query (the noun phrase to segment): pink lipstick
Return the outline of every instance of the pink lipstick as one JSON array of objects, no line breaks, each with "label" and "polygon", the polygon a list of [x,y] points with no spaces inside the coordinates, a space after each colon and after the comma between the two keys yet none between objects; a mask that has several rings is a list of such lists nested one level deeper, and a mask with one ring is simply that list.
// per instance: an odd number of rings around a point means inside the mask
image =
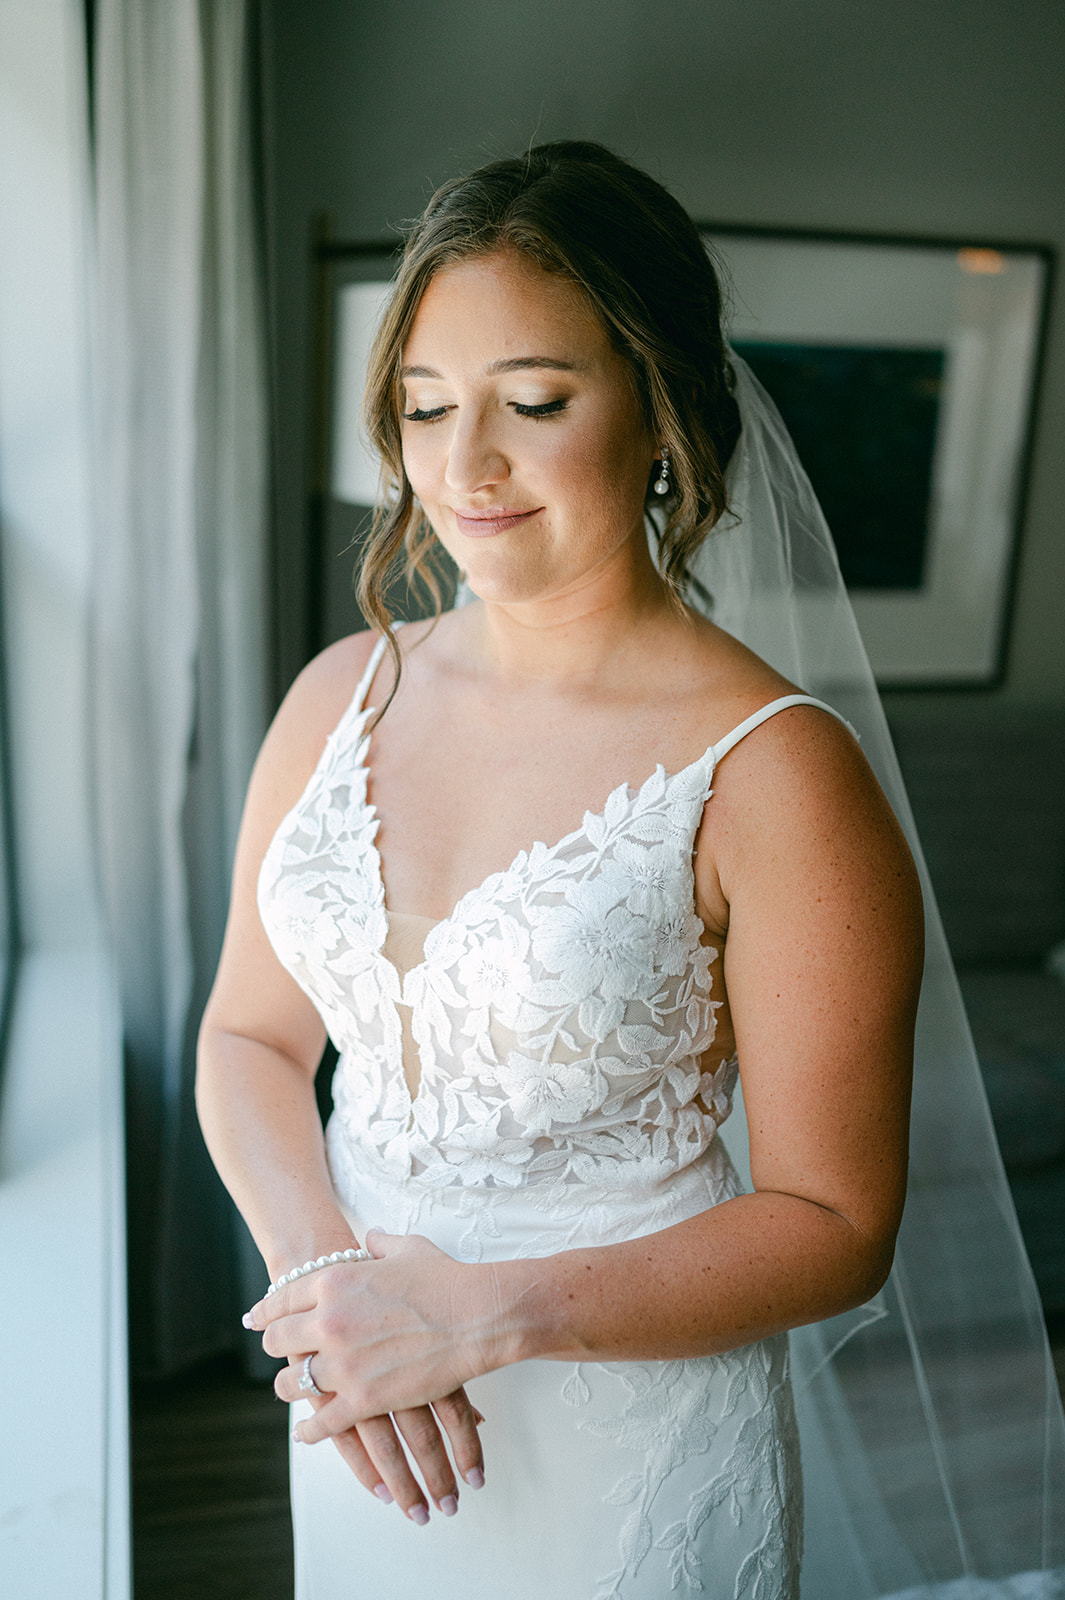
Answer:
[{"label": "pink lipstick", "polygon": [[536,516],[543,507],[539,507],[528,511],[510,512],[502,508],[488,508],[474,512],[461,512],[456,508],[454,513],[459,530],[469,537],[477,538],[495,535],[514,527]]}]

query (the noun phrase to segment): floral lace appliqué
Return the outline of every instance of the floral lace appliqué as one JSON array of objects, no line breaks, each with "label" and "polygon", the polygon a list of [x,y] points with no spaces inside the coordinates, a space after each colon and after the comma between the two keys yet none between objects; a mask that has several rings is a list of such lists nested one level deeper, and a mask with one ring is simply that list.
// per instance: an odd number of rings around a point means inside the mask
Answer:
[{"label": "floral lace appliqu\u00e9", "polygon": [[[626,1600],[629,1586],[649,1561],[661,1566],[661,1592],[708,1593],[716,1600],[737,1600],[790,1600],[801,1556],[801,1496],[797,1468],[797,1433],[787,1372],[784,1337],[754,1344],[726,1355],[696,1360],[598,1367],[594,1370],[622,1385],[626,1398],[610,1415],[587,1418],[578,1425],[634,1454],[641,1466],[618,1479],[605,1496],[606,1505],[625,1509],[619,1532],[619,1565],[600,1577],[592,1600]],[[694,1461],[705,1463],[706,1478],[688,1491],[686,1515],[676,1519],[678,1500],[669,1479]],[[587,1377],[578,1366],[562,1385],[562,1399],[573,1407],[586,1407],[593,1396]],[[668,1522],[658,1512],[659,1503],[667,1507]]]},{"label": "floral lace appliqu\u00e9", "polygon": [[[736,1062],[722,1060],[703,1070],[716,1034],[711,971],[717,958],[693,909],[692,849],[713,770],[713,752],[673,777],[659,767],[637,791],[619,785],[602,809],[551,848],[539,843],[468,893],[426,939],[422,961],[403,977],[383,953],[388,930],[374,810],[367,800],[367,712],[354,704],[335,731],[303,796],[279,829],[265,856],[259,880],[259,911],[274,948],[321,1013],[341,1057],[333,1085],[338,1121],[353,1151],[383,1174],[435,1188],[620,1183],[628,1190],[659,1184],[703,1155],[730,1107]],[[422,1071],[413,1100],[403,1075],[400,1006],[408,1006]]]}]

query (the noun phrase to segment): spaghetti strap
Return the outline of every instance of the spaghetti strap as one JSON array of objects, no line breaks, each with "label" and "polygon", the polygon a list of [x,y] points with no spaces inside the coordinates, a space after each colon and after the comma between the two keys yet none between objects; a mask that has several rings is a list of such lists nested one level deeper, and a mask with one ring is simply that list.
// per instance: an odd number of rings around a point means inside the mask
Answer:
[{"label": "spaghetti strap", "polygon": [[352,726],[362,714],[365,701],[387,646],[387,638],[382,634],[377,640],[371,652],[353,695],[336,726],[330,735],[330,746],[344,740]]},{"label": "spaghetti strap", "polygon": [[846,726],[854,737],[858,737],[853,727],[840,713],[827,703],[807,695],[795,694],[779,698],[756,711],[712,747],[715,765],[749,733],[780,711],[796,705],[810,705],[828,713]]},{"label": "spaghetti strap", "polygon": [[349,709],[352,714],[362,711],[366,697],[387,647],[387,638],[382,634],[378,639],[371,653],[362,676],[357,687]]}]

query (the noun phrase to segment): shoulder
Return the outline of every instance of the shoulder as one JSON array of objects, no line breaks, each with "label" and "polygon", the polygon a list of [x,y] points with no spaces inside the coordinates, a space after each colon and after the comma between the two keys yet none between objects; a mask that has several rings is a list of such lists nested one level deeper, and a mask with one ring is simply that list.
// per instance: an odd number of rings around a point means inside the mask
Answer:
[{"label": "shoulder", "polygon": [[[719,760],[714,775],[715,793],[723,783],[742,785],[745,779],[795,776],[801,780],[809,762],[815,769],[824,765],[869,771],[852,731],[820,702],[809,704],[811,697],[804,687],[787,679],[741,642],[703,618],[695,618],[689,655],[681,665],[694,703],[699,707],[698,718],[706,750],[724,743],[760,712],[772,713],[736,741]],[[803,704],[778,704],[799,696]]]},{"label": "shoulder", "polygon": [[682,636],[675,635],[676,651],[663,650],[661,657],[671,680],[655,688],[663,702],[676,701],[680,692],[690,741],[702,752],[720,743],[751,716],[782,697],[803,692],[735,638],[707,620],[697,616],[691,617]]},{"label": "shoulder", "polygon": [[[870,889],[879,878],[906,885],[902,894],[911,914],[920,905],[912,859],[897,821],[850,727],[819,705],[800,703],[779,708],[739,739],[717,762],[697,841],[696,878],[702,916],[717,934],[730,927],[738,902],[758,897],[780,909],[786,904],[785,885],[808,892],[818,883],[848,881],[859,893]],[[788,681],[735,640],[720,634],[705,641],[714,679],[706,685],[709,744],[718,745],[753,715],[805,689]]]},{"label": "shoulder", "polygon": [[[757,847],[768,832],[814,836],[884,826],[893,815],[855,736],[846,725],[820,706],[803,703],[781,707],[738,741],[717,763],[713,777],[713,798],[707,813],[720,840],[728,837],[736,846]],[[786,696],[779,695],[752,710],[757,711]]]},{"label": "shoulder", "polygon": [[278,714],[278,719],[311,718],[316,727],[323,727],[326,734],[332,730],[350,703],[381,637],[378,633],[368,630],[341,639],[327,647],[304,666],[288,690]]},{"label": "shoulder", "polygon": [[852,730],[821,703],[776,704],[804,691],[788,688],[752,706],[739,725],[759,712],[772,711],[720,757],[713,773],[714,796],[719,815],[743,812],[752,817],[793,816],[801,811],[809,815],[821,808],[849,808],[858,800],[877,808],[888,805]]},{"label": "shoulder", "polygon": [[886,888],[894,898],[903,923],[920,916],[920,894],[913,862],[899,824],[855,737],[845,725],[820,708],[804,704],[781,709],[741,740],[717,766],[699,840],[701,889],[711,904],[725,902],[728,921],[738,902],[758,900],[785,912],[789,894],[802,889],[805,908],[811,896],[827,903],[838,895],[866,897]]},{"label": "shoulder", "polygon": [[301,795],[322,755],[327,740],[349,707],[380,636],[368,631],[337,640],[309,662],[296,677],[277,712],[261,748],[252,779],[251,798],[265,825],[277,824]]}]

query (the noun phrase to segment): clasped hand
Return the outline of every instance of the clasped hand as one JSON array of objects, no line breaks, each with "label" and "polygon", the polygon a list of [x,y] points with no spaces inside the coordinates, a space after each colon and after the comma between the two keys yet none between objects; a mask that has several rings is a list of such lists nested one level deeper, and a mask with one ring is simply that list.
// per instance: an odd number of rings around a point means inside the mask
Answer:
[{"label": "clasped hand", "polygon": [[[275,1392],[288,1403],[309,1397],[316,1413],[293,1430],[298,1443],[315,1443],[330,1437],[360,1482],[384,1501],[395,1500],[413,1522],[428,1521],[428,1509],[403,1447],[403,1439],[419,1468],[429,1494],[445,1516],[457,1510],[458,1487],[444,1441],[446,1435],[460,1476],[471,1488],[483,1485],[483,1458],[476,1426],[483,1419],[468,1400],[463,1383],[486,1367],[473,1342],[464,1342],[456,1311],[462,1304],[463,1276],[471,1271],[422,1237],[391,1236],[372,1229],[365,1240],[373,1261],[338,1264],[293,1281],[253,1307],[246,1321],[263,1335],[263,1350],[290,1363],[275,1378]],[[298,1388],[299,1372],[307,1355],[313,1356],[313,1377],[323,1397],[310,1397]]]}]

